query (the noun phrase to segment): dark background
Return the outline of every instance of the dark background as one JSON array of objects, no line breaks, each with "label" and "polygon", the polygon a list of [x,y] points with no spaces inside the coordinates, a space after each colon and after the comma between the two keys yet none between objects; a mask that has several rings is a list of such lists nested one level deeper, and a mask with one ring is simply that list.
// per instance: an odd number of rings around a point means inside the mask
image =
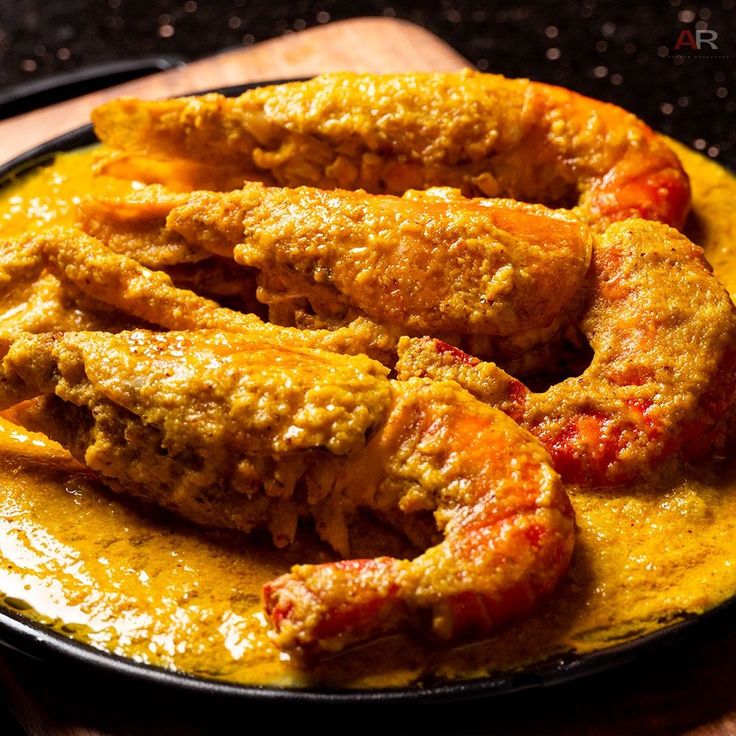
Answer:
[{"label": "dark background", "polygon": [[[0,0],[0,89],[100,61],[171,53],[190,61],[234,46],[250,44],[319,24],[360,15],[380,15],[403,18],[421,24],[444,39],[480,69],[559,83],[631,109],[656,127],[736,169],[736,16],[734,0],[694,3],[677,0],[649,2],[562,2],[518,3],[489,0],[447,0],[433,3],[399,0],[309,1],[253,0]],[[674,48],[682,29],[694,32],[699,28],[717,32],[717,49]]]}]

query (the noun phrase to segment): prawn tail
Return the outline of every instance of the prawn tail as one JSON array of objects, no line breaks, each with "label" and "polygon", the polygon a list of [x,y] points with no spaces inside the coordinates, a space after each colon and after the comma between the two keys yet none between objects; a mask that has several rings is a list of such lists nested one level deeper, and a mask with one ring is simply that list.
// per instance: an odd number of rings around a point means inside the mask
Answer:
[{"label": "prawn tail", "polygon": [[[501,626],[530,614],[544,597],[554,590],[566,570],[573,552],[574,526],[570,506],[545,512],[524,514],[478,529],[479,519],[473,523],[475,538],[470,529],[461,531],[459,540],[451,538],[412,561],[383,557],[372,559],[354,559],[316,565],[300,565],[263,587],[264,609],[273,627],[272,640],[280,648],[307,662],[364,641],[407,629],[434,644],[481,638],[491,635]],[[499,564],[506,565],[506,570],[499,573]]]},{"label": "prawn tail", "polygon": [[398,577],[403,561],[388,557],[381,557],[373,559],[355,559],[317,565],[297,565],[288,573],[266,584],[263,589],[264,607],[274,629],[272,638],[279,648],[295,653],[305,658],[340,650],[352,644],[389,633],[401,627],[408,614],[407,606],[399,593]]}]

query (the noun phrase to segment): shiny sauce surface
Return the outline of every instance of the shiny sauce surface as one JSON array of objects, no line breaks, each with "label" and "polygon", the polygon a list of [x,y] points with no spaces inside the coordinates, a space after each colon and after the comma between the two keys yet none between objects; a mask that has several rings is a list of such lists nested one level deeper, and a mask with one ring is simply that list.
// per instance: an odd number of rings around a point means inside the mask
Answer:
[{"label": "shiny sauce surface", "polygon": [[[654,484],[603,490],[570,489],[579,527],[573,564],[561,587],[532,616],[485,641],[441,650],[398,635],[344,653],[305,671],[271,645],[261,610],[260,586],[297,562],[328,560],[331,554],[306,527],[289,550],[274,550],[265,539],[198,528],[150,506],[114,494],[92,481],[59,445],[0,418],[0,588],[3,604],[82,642],[143,662],[202,676],[248,684],[295,687],[323,684],[345,688],[397,687],[435,678],[472,678],[533,664],[563,653],[592,651],[633,639],[693,614],[701,613],[736,594],[736,464],[729,458],[672,473]],[[97,152],[94,148],[58,156],[54,163],[4,188],[0,193],[0,234],[5,238],[47,226],[73,223],[75,203],[85,194],[124,195],[138,184],[90,173]],[[686,234],[704,247],[718,277],[734,296],[736,287],[736,179],[718,165],[673,142],[692,180],[695,201]],[[373,555],[399,544],[390,533],[365,520],[355,528],[356,556]]]}]

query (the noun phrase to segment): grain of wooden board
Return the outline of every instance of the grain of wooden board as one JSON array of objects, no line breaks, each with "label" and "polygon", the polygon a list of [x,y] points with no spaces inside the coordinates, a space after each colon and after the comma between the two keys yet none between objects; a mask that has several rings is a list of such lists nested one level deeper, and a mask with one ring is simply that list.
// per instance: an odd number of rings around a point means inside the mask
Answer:
[{"label": "grain of wooden board", "polygon": [[[497,701],[450,705],[423,704],[421,708],[384,709],[375,704],[371,710],[330,706],[302,710],[250,704],[240,708],[218,704],[178,703],[156,693],[149,698],[128,691],[123,683],[79,682],[74,671],[28,659],[11,651],[0,656],[0,684],[3,696],[0,702],[0,734],[20,732],[11,721],[10,711],[24,732],[33,736],[118,736],[122,734],[188,735],[231,732],[224,724],[238,722],[238,732],[276,727],[279,732],[298,729],[311,722],[326,734],[349,730],[354,734],[382,732],[449,733],[587,734],[593,736],[628,733],[651,734],[687,733],[702,736],[736,736],[736,633],[727,626],[699,645],[670,650],[635,667],[545,691],[517,695]],[[0,160],[5,160],[40,142],[86,122],[92,107],[121,93],[155,99],[197,90],[261,80],[306,76],[330,70],[385,71],[454,70],[469,64],[439,39],[423,29],[403,21],[367,17],[327,25],[231,52],[0,122]]]},{"label": "grain of wooden board", "polygon": [[462,68],[470,64],[440,39],[420,27],[404,21],[380,18],[361,18],[329,24],[261,43],[251,47],[233,50],[178,68],[113,87],[0,122],[0,161],[4,161],[51,137],[88,122],[90,111],[103,101],[123,95],[133,95],[148,98],[159,98],[190,93],[194,91],[258,81],[311,76],[321,72],[347,70],[385,72],[408,71],[444,71]]}]

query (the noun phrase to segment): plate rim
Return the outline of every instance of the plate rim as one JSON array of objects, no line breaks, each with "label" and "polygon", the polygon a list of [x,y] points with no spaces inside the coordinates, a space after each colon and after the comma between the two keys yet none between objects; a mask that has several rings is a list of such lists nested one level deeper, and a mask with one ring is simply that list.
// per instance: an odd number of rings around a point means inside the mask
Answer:
[{"label": "plate rim", "polygon": [[735,595],[701,614],[684,614],[682,619],[635,639],[584,654],[563,654],[527,668],[488,676],[433,684],[371,689],[360,688],[340,690],[327,687],[287,687],[250,685],[201,676],[138,661],[72,638],[59,632],[50,626],[0,604],[0,644],[34,659],[49,663],[73,662],[86,668],[90,674],[94,671],[140,684],[151,685],[179,692],[234,701],[240,700],[269,702],[292,701],[307,703],[397,703],[442,702],[501,697],[544,688],[555,687],[620,668],[646,656],[652,658],[667,647],[709,631],[705,624],[710,622],[712,631],[731,619],[736,609]]},{"label": "plate rim", "polygon": [[[153,685],[196,695],[246,701],[324,703],[396,703],[457,701],[505,696],[548,687],[554,687],[626,665],[684,637],[707,632],[707,621],[714,626],[736,611],[736,593],[713,607],[700,613],[684,613],[682,618],[637,638],[583,654],[565,653],[528,667],[476,678],[449,680],[435,684],[369,689],[338,689],[326,687],[289,687],[250,685],[196,675],[134,660],[73,638],[0,602],[0,644],[40,661],[73,661],[87,668],[147,685]],[[44,141],[0,164],[0,189],[51,160],[56,153],[76,150],[96,143],[92,124],[88,123]],[[303,81],[304,78],[289,78],[222,87],[189,93],[195,95],[213,92],[233,96],[249,89],[292,81]]]}]

